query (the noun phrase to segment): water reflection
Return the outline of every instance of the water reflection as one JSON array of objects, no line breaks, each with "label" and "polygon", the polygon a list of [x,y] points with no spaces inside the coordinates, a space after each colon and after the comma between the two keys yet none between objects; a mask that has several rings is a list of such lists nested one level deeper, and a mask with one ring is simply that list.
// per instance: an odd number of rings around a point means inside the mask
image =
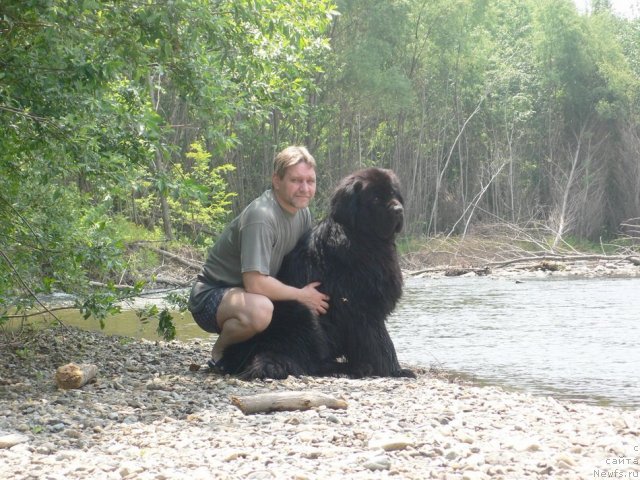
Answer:
[{"label": "water reflection", "polygon": [[455,371],[486,381],[538,393],[602,403],[603,399],[623,406],[640,406],[640,354],[637,348],[640,338],[638,315],[640,311],[640,279],[531,279],[517,284],[513,279],[459,278],[408,280],[402,301],[390,321],[389,327],[401,361]]}]

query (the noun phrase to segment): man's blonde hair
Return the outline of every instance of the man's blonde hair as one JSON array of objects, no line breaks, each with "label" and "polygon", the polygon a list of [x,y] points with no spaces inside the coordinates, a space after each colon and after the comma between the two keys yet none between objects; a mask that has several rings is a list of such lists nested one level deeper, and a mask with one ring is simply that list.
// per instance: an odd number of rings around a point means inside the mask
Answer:
[{"label": "man's blonde hair", "polygon": [[302,162],[306,163],[315,169],[316,167],[316,162],[314,158],[304,146],[289,146],[277,154],[273,163],[273,173],[281,179],[283,178],[288,167],[296,165]]}]

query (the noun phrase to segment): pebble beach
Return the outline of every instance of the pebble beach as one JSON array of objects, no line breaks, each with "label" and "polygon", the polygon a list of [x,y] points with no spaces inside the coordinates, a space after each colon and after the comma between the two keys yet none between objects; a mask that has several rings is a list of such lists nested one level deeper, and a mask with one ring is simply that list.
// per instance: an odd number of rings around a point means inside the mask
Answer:
[{"label": "pebble beach", "polygon": [[[291,378],[281,381],[245,381],[209,372],[203,365],[210,354],[210,341],[155,342],[58,327],[40,331],[26,340],[6,340],[0,348],[0,478],[5,479],[423,479],[546,479],[640,478],[640,411],[575,403],[452,380],[436,373],[418,370],[418,379]],[[244,414],[231,399],[275,392],[321,393],[346,402],[346,408],[319,407],[266,413]],[[98,366],[96,380],[77,389],[59,389],[53,379],[57,368],[70,362]]]}]

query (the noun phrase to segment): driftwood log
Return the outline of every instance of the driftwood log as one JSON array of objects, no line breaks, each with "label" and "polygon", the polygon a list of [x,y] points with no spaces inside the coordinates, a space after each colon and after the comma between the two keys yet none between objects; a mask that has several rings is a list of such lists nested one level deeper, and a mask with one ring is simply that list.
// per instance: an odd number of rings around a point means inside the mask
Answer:
[{"label": "driftwood log", "polygon": [[231,399],[232,404],[240,409],[245,415],[257,413],[266,413],[275,411],[306,410],[321,406],[325,406],[332,409],[347,409],[347,402],[341,399],[337,399],[329,395],[317,392],[291,392],[285,391],[253,395],[240,397],[232,396]]},{"label": "driftwood log", "polygon": [[462,267],[460,268],[452,268],[446,269],[444,275],[447,276],[461,276],[469,273],[473,273],[479,276],[484,276],[488,275],[492,272],[489,267],[476,268],[468,267]]},{"label": "driftwood log", "polygon": [[21,434],[6,434],[4,435],[0,434],[0,449],[10,448],[20,443],[24,443],[29,441],[29,437],[25,435]]},{"label": "driftwood log", "polygon": [[68,389],[75,389],[80,388],[95,378],[97,374],[97,366],[92,364],[84,364],[78,365],[73,362],[58,368],[55,375],[55,382],[59,388]]},{"label": "driftwood log", "polygon": [[495,268],[499,268],[511,265],[516,263],[553,261],[556,262],[591,261],[627,261],[635,265],[638,265],[638,257],[627,255],[562,255],[546,254],[546,255],[526,257],[522,257],[506,261],[490,263],[488,265]]}]

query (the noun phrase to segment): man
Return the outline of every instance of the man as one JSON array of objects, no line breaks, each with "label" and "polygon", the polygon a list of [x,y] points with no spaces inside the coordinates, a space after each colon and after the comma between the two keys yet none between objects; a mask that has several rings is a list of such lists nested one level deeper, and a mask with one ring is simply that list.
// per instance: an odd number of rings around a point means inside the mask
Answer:
[{"label": "man", "polygon": [[213,369],[223,370],[220,360],[226,347],[246,340],[267,328],[271,321],[273,310],[273,300],[295,300],[305,305],[317,314],[325,314],[328,308],[329,297],[317,290],[320,282],[313,282],[300,289],[286,285],[275,278],[285,255],[291,251],[301,236],[311,228],[312,220],[308,205],[315,195],[316,187],[315,160],[304,146],[289,146],[276,156],[273,163],[272,187],[251,203],[227,226],[209,253],[203,268],[192,289],[189,301],[189,308],[197,324],[205,331],[220,334],[213,347],[209,366]]}]

